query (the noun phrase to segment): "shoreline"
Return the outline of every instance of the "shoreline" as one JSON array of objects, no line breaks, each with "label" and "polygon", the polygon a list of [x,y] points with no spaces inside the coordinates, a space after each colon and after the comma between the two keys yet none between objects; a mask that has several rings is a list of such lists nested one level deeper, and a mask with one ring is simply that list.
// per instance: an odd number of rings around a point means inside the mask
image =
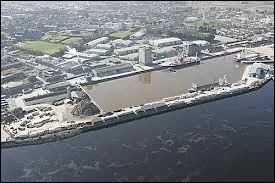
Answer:
[{"label": "shoreline", "polygon": [[[7,141],[1,142],[1,148],[8,148],[21,146],[34,145],[40,144],[62,140],[84,133],[91,131],[99,130],[103,128],[107,128],[118,125],[123,123],[130,122],[134,121],[138,119],[147,118],[156,115],[186,108],[206,103],[208,103],[227,98],[240,95],[254,91],[259,89],[269,82],[273,78],[265,78],[259,85],[253,86],[246,86],[241,88],[237,88],[236,90],[218,94],[219,95],[214,95],[214,97],[210,95],[210,98],[206,98],[193,100],[189,102],[183,102],[185,101],[174,99],[175,103],[166,103],[167,105],[160,106],[148,108],[142,111],[138,109],[133,113],[133,107],[129,107],[131,110],[121,113],[116,116],[112,114],[108,117],[109,116],[104,116],[88,122],[82,126],[71,129],[62,130],[54,133],[44,134],[44,135],[32,138],[28,138],[24,139]],[[173,96],[176,98],[177,96]]]}]

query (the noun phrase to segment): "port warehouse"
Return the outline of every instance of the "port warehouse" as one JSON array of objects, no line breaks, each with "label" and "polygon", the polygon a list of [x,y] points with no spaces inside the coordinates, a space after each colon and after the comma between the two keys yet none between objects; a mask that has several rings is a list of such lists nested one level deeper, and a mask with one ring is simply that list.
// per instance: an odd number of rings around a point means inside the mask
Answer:
[{"label": "port warehouse", "polygon": [[178,38],[172,37],[170,38],[159,39],[157,40],[149,41],[149,44],[153,46],[160,47],[175,45],[183,43],[182,42],[182,40]]},{"label": "port warehouse", "polygon": [[105,56],[110,55],[111,51],[109,50],[104,49],[100,48],[94,48],[90,49],[86,51],[87,53],[96,54],[101,56]]},{"label": "port warehouse", "polygon": [[[187,41],[182,41],[181,39],[177,38],[165,38],[167,39],[162,39],[156,40],[149,42],[149,45],[155,46],[157,49],[152,51],[157,52],[161,52],[157,50],[162,50],[169,49],[170,46],[175,46],[181,48],[183,48],[189,56],[193,56],[198,52],[199,54],[201,50],[210,47],[210,43],[206,41],[200,40],[195,41],[191,42]],[[119,49],[115,49],[114,52],[115,54],[121,56],[129,54],[138,53],[139,51],[139,46],[132,46],[130,47],[121,48]]]},{"label": "port warehouse", "polygon": [[113,66],[108,66],[101,68],[94,69],[92,72],[93,72],[94,76],[99,77],[103,77],[107,76],[121,73],[126,72],[133,71],[134,69],[132,65],[128,63],[119,63],[121,64],[111,65]]},{"label": "port warehouse", "polygon": [[130,47],[122,48],[114,50],[114,53],[117,55],[121,55],[119,56],[124,55],[125,55],[133,53],[135,53],[139,52],[139,46],[134,46]]}]

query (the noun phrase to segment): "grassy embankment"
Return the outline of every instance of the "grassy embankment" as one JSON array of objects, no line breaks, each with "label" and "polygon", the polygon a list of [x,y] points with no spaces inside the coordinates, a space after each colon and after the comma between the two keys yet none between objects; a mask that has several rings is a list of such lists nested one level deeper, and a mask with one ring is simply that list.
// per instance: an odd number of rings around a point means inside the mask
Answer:
[{"label": "grassy embankment", "polygon": [[84,44],[83,38],[79,35],[75,35],[66,33],[59,33],[55,35],[44,35],[40,40],[30,41],[25,41],[17,43],[17,45],[20,49],[27,50],[28,52],[41,55],[42,54],[54,55],[59,53],[62,52],[67,49],[65,45],[74,46],[78,46]]}]

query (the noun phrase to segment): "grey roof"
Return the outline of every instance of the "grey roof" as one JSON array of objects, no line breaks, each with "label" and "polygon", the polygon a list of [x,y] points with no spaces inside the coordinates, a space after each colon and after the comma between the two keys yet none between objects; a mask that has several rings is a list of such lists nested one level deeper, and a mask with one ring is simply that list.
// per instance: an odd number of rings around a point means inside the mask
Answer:
[{"label": "grey roof", "polygon": [[182,44],[184,46],[191,45],[195,44],[195,43],[188,41],[183,41]]},{"label": "grey roof", "polygon": [[112,48],[112,45],[108,44],[99,44],[95,47],[98,48],[108,49]]},{"label": "grey roof", "polygon": [[93,45],[98,44],[104,41],[107,41],[108,39],[108,37],[103,37],[89,42],[86,44],[90,45]]},{"label": "grey roof", "polygon": [[167,38],[155,40],[151,41],[155,44],[159,44],[172,42],[177,41],[181,41],[181,39],[173,37],[169,38]]},{"label": "grey roof", "polygon": [[105,53],[109,52],[109,50],[101,49],[92,49],[88,50],[88,52],[101,53]]},{"label": "grey roof", "polygon": [[134,67],[130,64],[128,63],[122,63],[120,64],[112,65],[100,68],[94,69],[94,71],[99,72],[106,72],[111,71],[117,69],[132,68]]},{"label": "grey roof", "polygon": [[215,36],[214,40],[217,40],[223,43],[234,42],[238,40],[236,39],[224,36],[216,35]]},{"label": "grey roof", "polygon": [[139,49],[139,46],[130,46],[132,47],[128,47],[117,49],[113,52],[118,53],[120,52],[132,50]]},{"label": "grey roof", "polygon": [[51,89],[61,87],[69,86],[71,84],[68,82],[60,82],[58,83],[52,84],[47,86],[47,88]]},{"label": "grey roof", "polygon": [[205,46],[211,44],[207,41],[203,40],[196,40],[191,42],[194,43],[198,45]]}]

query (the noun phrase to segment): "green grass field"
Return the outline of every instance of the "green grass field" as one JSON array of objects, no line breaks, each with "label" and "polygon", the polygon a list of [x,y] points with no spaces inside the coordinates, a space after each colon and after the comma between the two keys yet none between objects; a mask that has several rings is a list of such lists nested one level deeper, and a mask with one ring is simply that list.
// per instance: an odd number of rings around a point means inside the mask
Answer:
[{"label": "green grass field", "polygon": [[22,49],[27,50],[31,52],[41,52],[43,54],[47,54],[52,55],[58,53],[63,50],[67,49],[65,45],[51,43],[40,41],[24,41],[26,42],[21,42],[17,43],[17,46]]},{"label": "green grass field", "polygon": [[122,39],[126,38],[134,33],[130,31],[132,30],[128,30],[126,31],[119,31],[112,34],[110,36],[120,39]]},{"label": "green grass field", "polygon": [[84,42],[82,38],[78,37],[72,37],[70,38],[60,42],[62,44],[74,46],[76,45],[80,45],[84,44]]},{"label": "green grass field", "polygon": [[145,33],[146,32],[146,28],[142,28],[140,31],[140,32]]}]

